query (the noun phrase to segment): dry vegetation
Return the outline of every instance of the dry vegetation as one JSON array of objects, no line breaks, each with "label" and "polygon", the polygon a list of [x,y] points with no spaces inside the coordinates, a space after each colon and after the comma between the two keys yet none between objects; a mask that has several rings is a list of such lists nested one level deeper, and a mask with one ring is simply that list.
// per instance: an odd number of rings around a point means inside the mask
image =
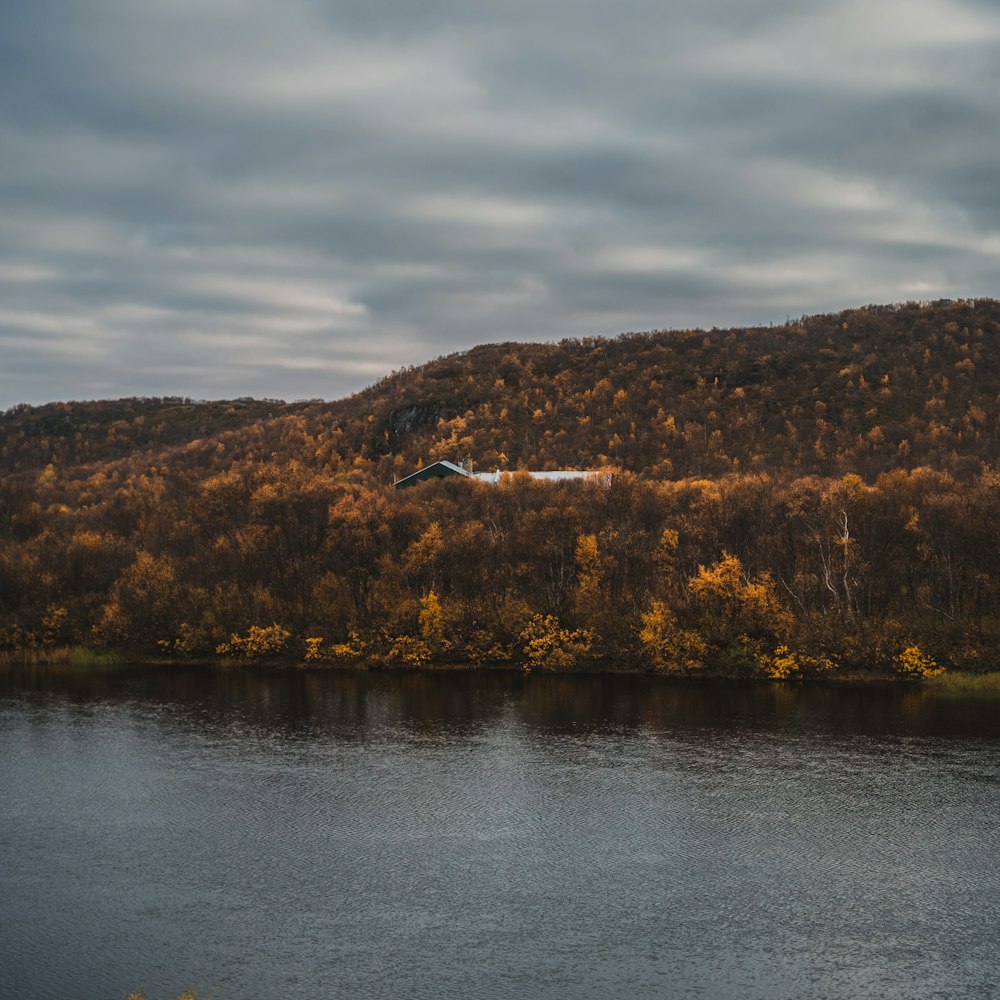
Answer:
[{"label": "dry vegetation", "polygon": [[[179,656],[423,665],[436,662],[511,663],[538,670],[594,665],[790,676],[870,669],[920,676],[947,668],[977,671],[993,663],[1000,623],[1000,302],[982,301],[863,308],[765,329],[659,333],[546,345],[489,345],[390,376],[368,390],[338,403],[126,401],[14,408],[0,418],[0,647],[8,654],[82,644]],[[540,484],[515,475],[499,487],[448,481],[397,493],[388,484],[429,460],[467,455],[486,468],[606,468],[610,475],[590,483]]]}]

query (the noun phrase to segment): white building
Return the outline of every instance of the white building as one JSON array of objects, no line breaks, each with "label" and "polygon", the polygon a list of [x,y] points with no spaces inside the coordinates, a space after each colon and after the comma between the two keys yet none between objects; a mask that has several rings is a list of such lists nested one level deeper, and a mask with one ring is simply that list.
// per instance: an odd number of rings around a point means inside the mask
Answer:
[{"label": "white building", "polygon": [[[444,460],[433,463],[393,483],[397,489],[406,488],[431,479],[442,479],[456,476],[492,484],[498,484],[504,476],[513,475],[507,471],[480,472],[476,473],[461,465]],[[532,479],[547,481],[580,480],[599,475],[596,471],[561,470],[557,471],[540,472],[526,471]]]}]

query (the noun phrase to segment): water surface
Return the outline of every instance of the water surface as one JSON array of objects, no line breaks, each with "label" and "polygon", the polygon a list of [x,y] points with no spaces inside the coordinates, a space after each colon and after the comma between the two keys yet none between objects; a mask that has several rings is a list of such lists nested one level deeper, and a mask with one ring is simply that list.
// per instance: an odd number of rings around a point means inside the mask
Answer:
[{"label": "water surface", "polygon": [[123,668],[97,671],[43,670],[0,672],[0,997],[117,998],[142,985],[152,1000],[173,997],[187,984],[219,1000],[298,998],[849,998],[984,997],[995,991],[1000,920],[1000,721],[997,702],[966,702],[918,690],[676,682],[661,678],[215,671]]}]

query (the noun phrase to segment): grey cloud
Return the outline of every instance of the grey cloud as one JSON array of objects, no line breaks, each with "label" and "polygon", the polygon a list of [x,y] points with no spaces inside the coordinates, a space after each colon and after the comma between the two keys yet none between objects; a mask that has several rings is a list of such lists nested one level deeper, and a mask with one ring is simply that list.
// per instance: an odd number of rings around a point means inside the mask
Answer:
[{"label": "grey cloud", "polygon": [[547,339],[673,326],[750,324],[863,302],[992,293],[1000,257],[1000,202],[994,191],[1000,156],[1000,109],[996,104],[1000,10],[995,4],[924,0],[804,5],[790,0],[627,0],[613,7],[590,0],[438,0],[417,4],[388,0],[196,0],[37,0],[34,4],[0,3],[0,403],[141,393],[331,397],[356,389],[392,368],[491,339]]}]

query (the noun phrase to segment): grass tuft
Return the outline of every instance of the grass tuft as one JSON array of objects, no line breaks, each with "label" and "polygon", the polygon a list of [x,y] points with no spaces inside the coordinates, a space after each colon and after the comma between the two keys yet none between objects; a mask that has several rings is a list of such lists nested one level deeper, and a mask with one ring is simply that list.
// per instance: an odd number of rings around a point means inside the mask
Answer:
[{"label": "grass tuft", "polygon": [[0,666],[33,666],[69,663],[75,647],[66,646],[50,647],[40,647],[0,651]]},{"label": "grass tuft", "polygon": [[121,663],[121,656],[114,651],[94,649],[82,646],[43,646],[34,648],[0,651],[0,667],[33,667],[57,665],[69,665],[73,667],[91,668],[115,666]]},{"label": "grass tuft", "polygon": [[69,662],[72,667],[92,668],[116,666],[122,661],[119,654],[111,650],[100,650],[79,646],[72,649]]},{"label": "grass tuft", "polygon": [[975,673],[946,672],[928,679],[924,682],[928,688],[945,695],[959,697],[1000,698],[1000,670],[986,673]]}]

